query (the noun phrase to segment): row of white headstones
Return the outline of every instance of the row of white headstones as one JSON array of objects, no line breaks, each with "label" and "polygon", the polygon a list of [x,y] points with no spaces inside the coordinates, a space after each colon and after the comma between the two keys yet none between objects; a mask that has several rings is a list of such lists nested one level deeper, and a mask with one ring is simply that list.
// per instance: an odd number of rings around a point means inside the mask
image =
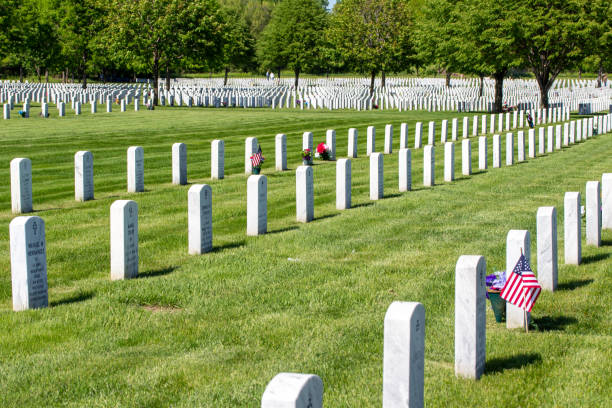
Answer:
[{"label": "row of white headstones", "polygon": [[[387,407],[404,406],[422,406],[423,396],[424,336],[424,308],[420,303],[393,302],[385,318],[385,348],[383,405]],[[484,371],[485,353],[485,329],[484,276],[487,270],[484,257],[464,256],[457,262],[456,291],[456,375],[478,379]],[[45,224],[41,217],[21,217],[14,218],[10,225],[11,266],[13,291],[13,308],[17,311],[48,306]],[[137,277],[138,272],[138,205],[133,200],[116,200],[110,207],[111,254],[111,280]],[[201,254],[212,250],[212,188],[208,185],[194,185],[188,191],[189,249],[190,254]],[[537,216],[538,251],[538,276],[544,289],[554,291],[557,284],[557,256],[556,211],[555,207],[540,207]],[[322,399],[322,382],[318,376],[284,373],[272,379],[262,399],[262,406],[272,406],[279,401],[305,401],[317,406],[315,402]],[[588,181],[586,204],[587,244],[600,246],[602,222],[605,228],[612,228],[612,174],[604,174],[601,186],[599,181]],[[267,232],[267,180],[265,175],[251,175],[247,181],[247,235],[259,235]],[[580,194],[572,191],[565,196],[565,263],[579,265],[581,258]],[[11,186],[14,212],[28,212],[32,210],[31,163],[29,159],[16,158],[11,163]],[[308,222],[314,219],[313,167],[301,165],[296,171],[296,217],[299,222]],[[75,154],[75,198],[81,201],[93,199],[93,154],[82,151]],[[373,151],[375,128],[369,127],[368,132],[370,163],[370,199],[375,200],[383,198],[383,155]],[[144,152],[142,147],[129,147],[128,152],[128,192],[144,192]],[[351,208],[351,159],[337,159],[337,209]],[[530,250],[529,231],[509,231],[507,242],[507,271],[511,271],[521,249],[529,258]],[[172,148],[173,184],[187,184],[186,145],[177,142]],[[400,149],[399,172],[400,191],[411,190],[411,149],[404,148]],[[216,139],[212,144],[212,178],[224,178],[224,142]],[[427,145],[424,152],[424,185],[434,186],[434,145]],[[530,319],[521,309],[507,305],[507,328],[524,327]],[[276,138],[276,161],[278,170],[286,170],[286,136],[280,133]],[[454,144],[448,141],[445,145],[445,181],[452,181],[454,177]],[[247,138],[245,145],[245,173],[252,172],[250,157],[258,144],[256,138]],[[470,140],[466,138],[463,142],[463,174],[471,174]],[[357,130],[349,129],[349,150],[356,158]],[[486,170],[486,136],[480,136],[480,162]],[[331,155],[335,159],[335,131],[331,130],[326,133]],[[509,153],[506,163],[511,166],[513,154],[512,133],[507,134]],[[530,155],[535,152],[535,130],[530,128]],[[312,132],[303,134],[303,145],[312,146]],[[601,128],[610,131],[610,115],[606,115]],[[553,151],[552,133],[549,129],[549,151]],[[543,153],[543,131],[541,127],[540,150]],[[392,135],[392,126],[387,125],[385,135]],[[494,135],[494,147],[499,145],[499,135]],[[567,144],[575,142],[567,131]],[[385,141],[386,148],[392,144],[392,136]],[[499,167],[500,150],[496,164],[494,151],[494,167]],[[603,184],[603,206],[601,195]]]}]

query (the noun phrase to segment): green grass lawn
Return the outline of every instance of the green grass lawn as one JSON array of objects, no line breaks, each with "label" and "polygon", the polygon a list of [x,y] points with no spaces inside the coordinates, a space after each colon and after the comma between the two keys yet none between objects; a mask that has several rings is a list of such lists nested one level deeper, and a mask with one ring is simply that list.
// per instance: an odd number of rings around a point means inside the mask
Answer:
[{"label": "green grass lawn", "polygon": [[[391,301],[422,301],[426,310],[425,398],[427,406],[552,407],[607,407],[612,405],[611,231],[604,231],[602,248],[583,245],[583,266],[563,265],[563,199],[565,191],[580,191],[584,199],[586,180],[600,180],[602,173],[612,172],[612,136],[606,134],[515,166],[492,169],[492,137],[489,141],[489,171],[478,172],[477,139],[472,142],[472,177],[461,176],[461,147],[455,146],[456,182],[443,183],[443,148],[436,147],[436,187],[423,188],[423,150],[412,150],[413,192],[398,193],[399,123],[408,122],[412,147],[415,121],[431,121],[453,118],[453,113],[378,111],[371,112],[171,108],[137,112],[89,114],[85,104],[83,116],[59,118],[53,106],[49,120],[37,117],[40,107],[33,106],[31,119],[14,118],[0,123],[0,178],[0,373],[0,406],[129,407],[258,407],[266,384],[279,372],[315,373],[325,382],[325,407],[380,407],[382,399],[383,318]],[[557,206],[559,247],[559,291],[542,294],[531,315],[538,327],[528,334],[497,324],[487,304],[487,370],[479,382],[454,377],[454,267],[462,254],[485,255],[488,273],[505,268],[505,236],[510,229],[530,230],[532,265],[536,265],[536,211],[539,206]],[[11,220],[9,161],[18,156],[32,159],[34,210],[45,220],[50,308],[16,313],[12,311],[8,225]],[[336,129],[338,158],[347,154],[347,130],[352,126],[359,130],[359,157],[352,162],[353,210],[335,210],[335,162],[314,162],[315,220],[307,225],[295,222],[295,169],[299,165],[303,131],[313,131],[315,144],[324,141],[326,129]],[[200,257],[187,254],[187,186],[171,185],[171,145],[177,141],[188,145],[188,182],[211,184],[213,193],[213,252]],[[116,199],[134,199],[139,205],[140,277],[129,281],[110,282],[109,206]],[[246,237],[246,178],[244,172],[244,138],[256,135],[267,158],[263,172],[268,178],[268,235]],[[384,156],[385,200],[369,201],[369,160],[365,154],[366,126],[377,126],[376,148],[382,152],[385,123],[394,124],[394,154]],[[95,201],[74,202],[74,153],[89,149],[94,155]],[[126,150],[135,144],[145,147],[145,193],[126,194]],[[210,141],[225,139],[225,180],[210,181]],[[289,172],[274,172],[274,134],[286,132]]]}]

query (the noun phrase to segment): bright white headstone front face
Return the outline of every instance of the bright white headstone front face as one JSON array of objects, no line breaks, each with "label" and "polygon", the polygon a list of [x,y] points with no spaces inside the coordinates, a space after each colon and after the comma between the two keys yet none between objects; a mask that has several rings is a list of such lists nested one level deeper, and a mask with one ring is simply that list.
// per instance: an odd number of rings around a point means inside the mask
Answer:
[{"label": "bright white headstone front face", "polygon": [[468,138],[462,141],[462,175],[471,175],[471,142]]},{"label": "bright white headstone front face", "polygon": [[434,121],[430,121],[428,127],[428,145],[434,145],[435,143],[435,123]]},{"label": "bright white headstone front face", "polygon": [[331,129],[330,129],[326,131],[326,145],[328,146],[329,150],[329,155],[331,160],[335,160],[336,158],[336,134],[335,130]]},{"label": "bright white headstone front face", "polygon": [[138,251],[138,207],[136,202],[129,200],[117,200],[110,206],[110,226],[111,268],[111,280],[118,280],[134,278],[138,276],[138,264],[139,260]]},{"label": "bright white headstone front face", "polygon": [[400,149],[407,148],[408,148],[408,127],[407,123],[401,123],[400,128]]},{"label": "bright white headstone front face", "polygon": [[369,156],[374,152],[376,151],[375,144],[375,133],[376,135],[375,127],[371,126],[370,125],[367,129],[367,140],[366,144],[367,150],[367,156]]},{"label": "bright white headstone front face", "polygon": [[313,133],[311,132],[304,132],[303,135],[303,144],[302,148],[303,150],[308,149],[312,152],[313,152]]},{"label": "bright white headstone front face", "polygon": [[172,183],[176,185],[183,185],[187,184],[187,146],[183,143],[174,143],[172,147]]},{"label": "bright white headstone front face", "polygon": [[311,222],[314,218],[314,195],[313,174],[313,170],[311,166],[299,166],[296,171],[296,218],[298,222]]},{"label": "bright white headstone front face", "polygon": [[602,176],[602,229],[612,229],[612,173],[604,173]]},{"label": "bright white headstone front face", "polygon": [[24,158],[15,158],[10,162],[11,178],[11,191],[12,213],[27,213],[32,211],[32,176],[31,163],[30,159]]},{"label": "bright white headstone front face", "polygon": [[267,233],[267,178],[263,175],[251,175],[247,181],[247,235],[251,236],[255,236]]},{"label": "bright white headstone front face", "polygon": [[450,182],[454,180],[454,142],[446,142],[444,145],[444,182]]},{"label": "bright white headstone front face", "polygon": [[424,186],[433,186],[435,183],[435,151],[433,145],[427,145],[424,149],[424,154],[423,163],[424,167],[423,176],[423,182]]},{"label": "bright white headstone front face", "polygon": [[212,188],[208,185],[195,184],[188,190],[188,245],[190,254],[202,254],[212,250]]},{"label": "bright white headstone front face", "polygon": [[347,209],[351,207],[351,159],[339,159],[336,164],[336,208],[340,210]]},{"label": "bright white headstone front face", "polygon": [[501,137],[498,133],[493,136],[493,168],[500,168],[501,166]]},{"label": "bright white headstone front face", "polygon": [[425,310],[422,304],[417,302],[401,302],[395,301],[389,307],[384,318],[384,350],[383,373],[383,408],[420,408],[424,406],[424,363],[425,341]]},{"label": "bright white headstone front face", "polygon": [[127,153],[128,167],[127,171],[128,175],[128,192],[144,192],[144,152],[142,147],[138,146],[133,146],[128,149]]},{"label": "bright white headstone front face", "polygon": [[224,140],[213,140],[211,143],[211,179],[224,179]]},{"label": "bright white headstone front face", "polygon": [[310,374],[283,373],[279,373],[268,383],[262,397],[261,408],[323,408],[323,383],[320,377]]},{"label": "bright white headstone front face", "polygon": [[593,245],[597,247],[601,246],[601,202],[600,185],[599,181],[588,181],[586,184],[586,241],[587,245]]},{"label": "bright white headstone front face", "polygon": [[41,218],[36,216],[21,216],[13,219],[9,226],[10,236],[11,272],[13,311],[20,311],[30,309],[48,307],[47,269],[46,256],[45,223]]},{"label": "bright white headstone front face", "polygon": [[486,355],[486,303],[485,290],[486,262],[484,257],[463,255],[457,260],[455,275],[455,375],[466,378],[479,379],[484,371]]},{"label": "bright white headstone front face", "polygon": [[278,171],[283,171],[287,169],[287,163],[286,140],[286,134],[277,134],[275,137],[275,169]]},{"label": "bright white headstone front face", "polygon": [[415,149],[418,149],[422,147],[422,131],[423,129],[422,122],[417,122],[415,126]]},{"label": "bright white headstone front face", "polygon": [[75,201],[85,201],[92,200],[94,196],[93,167],[93,156],[91,152],[87,151],[80,151],[75,154]]},{"label": "bright white headstone front face", "polygon": [[384,194],[383,189],[383,183],[384,179],[383,174],[383,155],[380,153],[372,153],[370,157],[370,200],[377,200],[382,199]]},{"label": "bright white headstone front face", "polygon": [[511,133],[507,133],[506,136],[506,165],[510,167],[513,163],[514,153],[514,145],[513,134]]},{"label": "bright white headstone front face", "polygon": [[539,282],[544,290],[554,291],[557,286],[558,269],[557,246],[557,216],[555,207],[539,207],[537,213],[537,278]]},{"label": "bright white headstone front face", "polygon": [[252,167],[251,156],[257,152],[258,148],[258,142],[257,138],[253,137],[247,137],[245,141],[245,174],[252,174]]},{"label": "bright white headstone front face", "polygon": [[[530,266],[530,234],[528,230],[510,230],[507,236],[506,259],[506,278],[509,277],[521,256],[523,253]],[[530,317],[530,313],[526,313],[527,319],[525,321],[525,314],[524,310],[507,302],[506,305],[506,325],[508,329],[517,328],[525,328],[529,321]]]},{"label": "bright white headstone front face", "polygon": [[392,153],[393,135],[393,127],[391,124],[387,124],[385,127],[384,154],[390,154]]},{"label": "bright white headstone front face", "polygon": [[564,199],[564,245],[565,263],[568,264],[579,265],[581,261],[581,224],[580,205],[581,201],[579,192],[566,192]]},{"label": "bright white headstone front face", "polygon": [[357,156],[358,131],[354,128],[350,128],[348,131],[348,157],[351,158],[356,158]]},{"label": "bright white headstone front face", "polygon": [[399,191],[403,192],[411,190],[411,153],[410,149],[402,148],[399,152]]},{"label": "bright white headstone front face", "polygon": [[487,137],[485,136],[480,136],[479,139],[479,156],[478,154],[479,162],[479,170],[486,170],[488,166],[488,162],[487,141]]}]

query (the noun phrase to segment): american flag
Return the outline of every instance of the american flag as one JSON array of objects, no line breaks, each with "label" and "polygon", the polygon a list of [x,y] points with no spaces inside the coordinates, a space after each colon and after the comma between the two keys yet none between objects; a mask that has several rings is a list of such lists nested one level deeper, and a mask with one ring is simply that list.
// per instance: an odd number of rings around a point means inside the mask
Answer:
[{"label": "american flag", "polygon": [[257,167],[261,164],[263,160],[262,151],[260,145],[258,145],[258,151],[252,156],[251,157],[252,167]]},{"label": "american flag", "polygon": [[516,306],[521,308],[527,312],[530,312],[541,291],[541,287],[532,271],[528,262],[522,253],[520,258],[506,282],[501,292],[500,296],[507,301]]}]

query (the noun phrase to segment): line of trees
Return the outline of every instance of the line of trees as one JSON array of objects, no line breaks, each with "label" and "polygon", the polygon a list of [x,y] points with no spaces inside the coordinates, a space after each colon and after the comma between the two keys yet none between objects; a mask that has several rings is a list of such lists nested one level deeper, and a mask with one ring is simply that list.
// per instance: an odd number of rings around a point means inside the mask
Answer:
[{"label": "line of trees", "polygon": [[511,73],[526,69],[533,73],[540,88],[542,106],[548,107],[548,90],[561,71],[569,69],[597,71],[600,82],[612,64],[612,2],[605,0],[339,0],[330,12],[326,0],[1,0],[0,5],[0,70],[21,78],[28,74],[47,81],[50,73],[66,81],[78,79],[86,88],[88,78],[103,80],[127,80],[138,77],[150,77],[157,87],[159,78],[163,76],[169,89],[171,76],[187,72],[224,72],[226,81],[230,71],[258,72],[292,70],[297,88],[301,73],[356,72],[370,76],[372,93],[376,76],[381,75],[384,87],[386,74],[426,69],[445,74],[449,86],[452,72],[466,74],[495,79],[495,109],[501,110],[503,102],[503,81]]}]

